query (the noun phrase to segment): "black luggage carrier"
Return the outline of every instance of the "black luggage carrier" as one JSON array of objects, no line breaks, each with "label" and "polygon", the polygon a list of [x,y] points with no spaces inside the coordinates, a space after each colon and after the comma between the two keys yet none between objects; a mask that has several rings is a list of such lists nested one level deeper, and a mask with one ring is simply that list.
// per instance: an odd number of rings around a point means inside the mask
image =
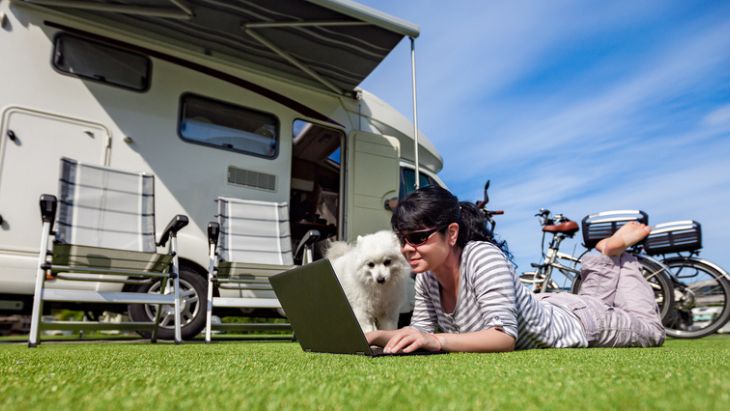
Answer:
[{"label": "black luggage carrier", "polygon": [[635,221],[648,225],[649,218],[646,212],[639,210],[615,210],[611,211],[607,211],[591,214],[583,218],[581,222],[584,246],[589,249],[594,248],[600,240],[609,237],[614,233],[622,226],[631,221]]},{"label": "black luggage carrier", "polygon": [[676,221],[660,224],[653,228],[652,232],[645,241],[644,248],[647,254],[654,255],[683,252],[690,252],[698,250],[702,248],[701,224],[692,220],[684,220],[682,221]]}]

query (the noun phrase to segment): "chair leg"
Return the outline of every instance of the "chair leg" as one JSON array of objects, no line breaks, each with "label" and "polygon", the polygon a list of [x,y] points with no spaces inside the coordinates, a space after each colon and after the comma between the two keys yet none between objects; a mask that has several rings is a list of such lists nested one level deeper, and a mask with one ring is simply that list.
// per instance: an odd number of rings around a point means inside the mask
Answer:
[{"label": "chair leg", "polygon": [[43,293],[45,278],[45,271],[42,267],[46,262],[46,254],[48,251],[48,245],[50,226],[50,222],[43,222],[42,231],[42,235],[38,260],[37,267],[35,287],[31,321],[31,326],[28,344],[30,348],[36,347],[40,342],[40,326],[43,309]]},{"label": "chair leg", "polygon": [[[155,306],[157,307],[155,316],[154,320],[154,327],[152,331],[150,342],[155,343],[157,342],[159,326],[160,321],[161,317],[162,305],[158,304]],[[161,279],[160,294],[164,294],[165,285],[164,285],[167,281],[167,279]]]},{"label": "chair leg", "polygon": [[36,280],[32,311],[30,332],[29,337],[28,346],[31,348],[35,347],[40,343],[39,339],[40,335],[40,324],[43,307],[43,303],[42,299],[45,276],[45,273],[43,269],[39,267],[36,274]]},{"label": "chair leg", "polygon": [[182,344],[181,329],[181,298],[179,286],[179,274],[176,273],[174,280],[175,306],[174,304],[175,328],[175,344]]},{"label": "chair leg", "polygon": [[210,246],[210,256],[208,278],[207,298],[206,311],[205,343],[211,343],[212,312],[213,306],[213,281],[215,266],[215,246],[214,244]]},{"label": "chair leg", "polygon": [[209,274],[208,286],[206,310],[206,316],[205,339],[206,344],[211,342],[212,315],[213,303],[213,291],[212,293],[213,284],[211,280]]},{"label": "chair leg", "polygon": [[170,250],[173,256],[172,264],[173,274],[174,309],[174,325],[175,343],[178,344],[182,343],[181,330],[181,298],[179,282],[179,262],[177,254],[177,240],[176,235],[172,235],[170,241]]},{"label": "chair leg", "polygon": [[[153,326],[150,342],[155,343],[157,342],[159,326],[161,318],[162,308],[162,304],[156,304],[156,311],[154,320],[154,328]],[[164,295],[167,288],[168,282],[169,281],[166,277],[160,280],[160,294]]]}]

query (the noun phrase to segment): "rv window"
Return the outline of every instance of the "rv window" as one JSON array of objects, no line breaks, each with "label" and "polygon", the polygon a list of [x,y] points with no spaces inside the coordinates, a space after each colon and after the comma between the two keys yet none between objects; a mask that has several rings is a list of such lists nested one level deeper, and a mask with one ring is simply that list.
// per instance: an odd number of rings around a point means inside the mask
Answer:
[{"label": "rv window", "polygon": [[[415,170],[410,168],[401,167],[401,176],[399,194],[399,198],[403,198],[409,194],[414,191],[415,181]],[[435,180],[422,172],[420,172],[419,175],[420,184],[419,185],[420,187],[433,186],[437,186],[438,184]]]},{"label": "rv window", "polygon": [[273,115],[194,95],[188,94],[182,96],[179,134],[183,139],[193,142],[269,158],[276,157],[278,150],[278,119]]},{"label": "rv window", "polygon": [[53,62],[54,67],[60,71],[71,75],[137,91],[146,91],[149,87],[150,59],[143,55],[131,52],[101,43],[61,33],[55,39]]}]

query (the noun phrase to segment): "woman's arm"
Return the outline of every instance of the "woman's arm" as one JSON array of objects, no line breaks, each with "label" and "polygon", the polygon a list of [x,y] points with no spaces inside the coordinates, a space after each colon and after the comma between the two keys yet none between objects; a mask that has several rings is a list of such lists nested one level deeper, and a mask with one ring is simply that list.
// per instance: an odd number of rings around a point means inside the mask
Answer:
[{"label": "woman's arm", "polygon": [[492,328],[475,332],[460,334],[435,334],[436,338],[440,340],[443,351],[458,352],[510,352],[514,350],[515,346],[515,338],[498,328]]},{"label": "woman's arm", "polygon": [[518,335],[518,326],[517,281],[511,265],[502,252],[495,245],[484,243],[471,247],[465,262],[468,274],[467,279],[472,285],[476,296],[476,305],[484,321],[484,329],[495,328],[516,339]]},{"label": "woman's arm", "polygon": [[436,283],[435,279],[429,277],[431,274],[418,274],[415,280],[415,290],[414,307],[411,319],[410,326],[423,330],[427,332],[431,332],[436,329],[436,325],[438,321],[433,299],[433,294],[438,295],[438,291],[432,289]]},{"label": "woman's arm", "polygon": [[492,328],[475,332],[459,334],[442,333],[438,334],[424,333],[413,327],[406,328],[394,331],[373,331],[373,338],[368,337],[368,341],[377,341],[372,344],[384,346],[384,352],[403,352],[408,353],[420,349],[432,351],[467,352],[506,352],[513,351],[515,346],[515,338],[496,328]]}]

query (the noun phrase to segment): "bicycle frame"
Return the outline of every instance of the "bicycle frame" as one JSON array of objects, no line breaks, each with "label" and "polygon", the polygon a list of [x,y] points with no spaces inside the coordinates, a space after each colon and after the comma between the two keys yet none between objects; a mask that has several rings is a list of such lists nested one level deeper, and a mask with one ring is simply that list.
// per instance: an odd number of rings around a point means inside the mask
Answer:
[{"label": "bicycle frame", "polygon": [[[561,233],[554,233],[544,257],[543,263],[537,266],[533,265],[537,270],[533,285],[540,283],[540,287],[535,289],[536,293],[546,292],[551,282],[552,278],[553,270],[557,269],[573,282],[575,278],[581,271],[575,268],[580,259],[568,254],[560,252],[560,245],[568,236]],[[562,263],[563,260],[573,263],[573,268]],[[538,278],[543,278],[539,282]]]}]

